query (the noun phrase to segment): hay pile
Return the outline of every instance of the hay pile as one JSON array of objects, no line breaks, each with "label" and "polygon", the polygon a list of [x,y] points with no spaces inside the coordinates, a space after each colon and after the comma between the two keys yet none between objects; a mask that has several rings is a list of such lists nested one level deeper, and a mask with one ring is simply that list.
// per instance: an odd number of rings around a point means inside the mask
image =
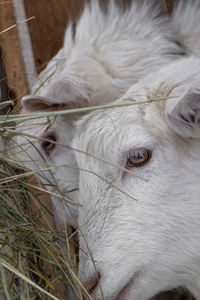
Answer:
[{"label": "hay pile", "polygon": [[[82,298],[78,281],[77,276],[76,256],[74,251],[73,242],[66,232],[58,232],[55,228],[52,219],[52,215],[51,208],[48,201],[44,197],[44,188],[36,179],[33,172],[29,170],[22,170],[17,163],[13,163],[15,159],[10,160],[10,158],[7,154],[5,145],[9,142],[8,136],[14,133],[15,128],[14,123],[8,120],[15,116],[11,114],[6,116],[1,116],[0,125],[0,299],[70,299],[67,295],[67,291],[71,285]],[[12,154],[16,150],[12,148]]]}]

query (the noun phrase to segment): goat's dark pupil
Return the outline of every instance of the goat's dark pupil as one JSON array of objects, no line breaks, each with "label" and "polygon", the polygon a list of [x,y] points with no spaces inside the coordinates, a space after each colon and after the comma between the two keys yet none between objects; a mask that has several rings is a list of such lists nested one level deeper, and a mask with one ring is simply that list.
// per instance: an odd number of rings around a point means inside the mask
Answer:
[{"label": "goat's dark pupil", "polygon": [[144,155],[142,151],[135,151],[131,156],[131,158],[135,160],[139,160],[145,157],[144,156]]},{"label": "goat's dark pupil", "polygon": [[47,147],[51,145],[51,142],[49,141],[44,141],[43,143],[43,147]]}]

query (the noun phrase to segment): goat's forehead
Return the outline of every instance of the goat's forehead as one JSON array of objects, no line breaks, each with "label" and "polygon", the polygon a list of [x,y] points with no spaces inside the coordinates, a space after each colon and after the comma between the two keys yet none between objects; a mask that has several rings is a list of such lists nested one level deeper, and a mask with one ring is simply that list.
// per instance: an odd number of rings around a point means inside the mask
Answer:
[{"label": "goat's forehead", "polygon": [[18,130],[23,130],[21,131],[27,133],[37,138],[41,136],[50,131],[54,131],[59,135],[66,135],[66,132],[69,126],[70,122],[67,118],[63,117],[59,117],[55,118],[56,117],[52,117],[48,118],[42,118],[30,120],[24,122],[18,125]]},{"label": "goat's forehead", "polygon": [[[93,150],[95,148],[104,148],[112,144],[120,144],[120,142],[126,142],[126,138],[136,135],[139,140],[143,138],[139,135],[143,132],[151,136],[155,135],[154,138],[157,139],[160,131],[160,136],[163,135],[161,125],[160,127],[159,121],[163,123],[161,111],[153,104],[146,105],[140,104],[142,105],[137,105],[110,109],[101,111],[97,111],[87,115],[77,122],[75,138],[75,144],[79,149],[83,149],[87,151]],[[158,122],[158,128],[156,127]]]}]

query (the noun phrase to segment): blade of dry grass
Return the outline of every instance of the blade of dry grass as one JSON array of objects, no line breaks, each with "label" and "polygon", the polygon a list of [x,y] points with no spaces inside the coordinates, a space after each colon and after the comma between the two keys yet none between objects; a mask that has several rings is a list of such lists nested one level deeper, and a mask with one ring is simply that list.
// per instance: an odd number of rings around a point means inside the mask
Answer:
[{"label": "blade of dry grass", "polygon": [[10,30],[18,26],[19,25],[29,21],[35,18],[35,16],[33,16],[29,18],[21,21],[17,23],[16,23],[13,25],[9,27],[2,31],[0,31],[0,35],[4,34]]},{"label": "blade of dry grass", "polygon": [[53,117],[70,114],[74,114],[93,111],[98,110],[123,107],[145,104],[146,104],[163,101],[177,98],[179,96],[174,96],[172,97],[165,97],[156,99],[144,100],[129,102],[115,104],[96,106],[88,107],[73,109],[60,110],[56,111],[37,113],[21,115],[1,115],[0,118],[0,126],[3,125],[13,122],[20,122],[25,121],[42,118],[49,117]]}]

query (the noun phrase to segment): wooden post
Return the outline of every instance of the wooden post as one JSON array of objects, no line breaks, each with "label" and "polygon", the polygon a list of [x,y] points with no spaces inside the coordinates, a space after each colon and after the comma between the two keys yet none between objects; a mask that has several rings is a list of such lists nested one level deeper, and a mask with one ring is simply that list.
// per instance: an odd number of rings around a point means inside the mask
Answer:
[{"label": "wooden post", "polygon": [[[5,71],[7,83],[10,92],[9,94],[12,99],[19,99],[28,92],[29,88],[28,87],[25,71],[24,64],[21,51],[20,42],[18,36],[17,28],[13,28],[5,33],[0,35],[0,42],[1,50],[3,54],[3,62],[5,67]],[[11,1],[0,1],[0,31],[5,30],[16,23],[16,20],[14,11],[13,6]]]}]

